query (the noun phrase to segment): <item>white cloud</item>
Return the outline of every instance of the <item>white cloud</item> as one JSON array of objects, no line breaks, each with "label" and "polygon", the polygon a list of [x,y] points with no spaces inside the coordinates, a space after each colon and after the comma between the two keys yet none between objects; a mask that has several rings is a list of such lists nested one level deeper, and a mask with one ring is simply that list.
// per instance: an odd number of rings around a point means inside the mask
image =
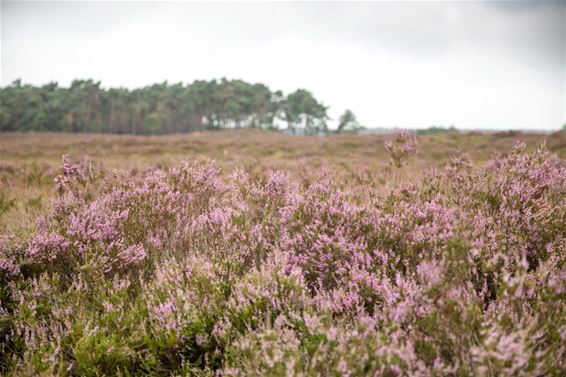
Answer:
[{"label": "white cloud", "polygon": [[55,80],[67,86],[74,78],[92,78],[102,80],[104,86],[137,87],[167,80],[173,82],[225,77],[263,83],[288,92],[300,87],[310,90],[330,108],[330,114],[335,120],[345,108],[351,108],[365,125],[372,127],[397,125],[425,127],[435,124],[468,127],[556,128],[565,121],[564,68],[564,2],[532,3],[444,2],[324,3],[49,3],[22,3],[2,2],[2,86],[18,78],[37,85]]}]

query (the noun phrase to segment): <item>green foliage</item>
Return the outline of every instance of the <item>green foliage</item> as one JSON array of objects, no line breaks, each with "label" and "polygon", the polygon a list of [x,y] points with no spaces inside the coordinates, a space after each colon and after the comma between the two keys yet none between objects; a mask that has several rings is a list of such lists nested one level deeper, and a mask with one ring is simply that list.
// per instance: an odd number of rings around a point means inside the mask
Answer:
[{"label": "green foliage", "polygon": [[16,202],[14,198],[10,197],[10,194],[5,190],[0,190],[0,216],[9,210],[14,206],[15,206]]},{"label": "green foliage", "polygon": [[288,128],[294,131],[298,128],[303,128],[306,135],[313,135],[329,131],[326,124],[328,117],[326,114],[327,108],[317,101],[309,91],[300,89],[288,95],[283,108],[284,114],[284,118],[288,124]]},{"label": "green foliage", "polygon": [[56,82],[38,87],[15,81],[9,86],[0,89],[0,132],[11,131],[33,131],[102,132],[124,134],[166,134],[188,132],[209,129],[247,128],[260,129],[277,129],[277,120],[284,120],[292,130],[303,126],[307,135],[326,132],[327,108],[318,102],[309,91],[300,89],[286,97],[279,91],[273,92],[264,84],[252,84],[239,80],[223,80],[197,81],[187,85],[162,83],[132,90],[121,88],[102,89],[101,83],[90,80],[74,80],[69,88],[60,87]]},{"label": "green foliage", "polygon": [[351,110],[347,109],[344,114],[340,116],[338,126],[336,131],[337,133],[350,132],[356,132],[364,128],[364,127],[360,125],[355,116]]}]

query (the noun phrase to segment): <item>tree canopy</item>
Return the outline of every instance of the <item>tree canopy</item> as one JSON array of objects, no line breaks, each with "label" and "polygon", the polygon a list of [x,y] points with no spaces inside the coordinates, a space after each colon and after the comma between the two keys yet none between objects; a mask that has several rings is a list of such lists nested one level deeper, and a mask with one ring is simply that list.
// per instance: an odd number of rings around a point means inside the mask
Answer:
[{"label": "tree canopy", "polygon": [[336,131],[337,133],[348,132],[356,132],[365,127],[361,126],[356,117],[352,111],[347,108],[344,113],[340,116],[338,126]]},{"label": "tree canopy", "polygon": [[63,87],[54,82],[40,86],[25,84],[18,80],[0,90],[0,131],[52,131],[75,132],[101,132],[127,134],[168,134],[213,129],[248,128],[261,129],[276,129],[283,125],[293,132],[302,128],[305,134],[315,134],[327,131],[327,107],[320,103],[308,90],[300,89],[286,96],[280,91],[272,91],[264,84],[252,84],[239,80],[222,79],[206,81],[198,80],[188,84],[165,82],[131,90],[124,88],[103,88],[98,80],[74,80],[69,87]]}]

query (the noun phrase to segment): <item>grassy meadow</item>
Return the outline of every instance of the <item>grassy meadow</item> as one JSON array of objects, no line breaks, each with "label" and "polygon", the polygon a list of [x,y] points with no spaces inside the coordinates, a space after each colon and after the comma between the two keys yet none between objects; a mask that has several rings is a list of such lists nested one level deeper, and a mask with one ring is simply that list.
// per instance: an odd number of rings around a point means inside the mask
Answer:
[{"label": "grassy meadow", "polygon": [[0,133],[0,375],[121,376],[564,376],[566,368],[566,133],[449,133],[434,135],[333,135],[325,137],[295,137],[273,132],[245,130],[162,136],[128,136],[96,134]]}]

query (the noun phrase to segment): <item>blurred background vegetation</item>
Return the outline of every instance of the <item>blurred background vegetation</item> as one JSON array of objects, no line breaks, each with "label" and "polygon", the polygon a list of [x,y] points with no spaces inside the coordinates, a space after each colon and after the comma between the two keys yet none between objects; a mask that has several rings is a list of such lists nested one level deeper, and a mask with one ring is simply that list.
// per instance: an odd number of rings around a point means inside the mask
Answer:
[{"label": "blurred background vegetation", "polygon": [[[346,109],[336,121],[334,130],[329,127],[328,107],[316,99],[310,91],[300,88],[287,95],[279,90],[273,91],[265,84],[223,79],[209,81],[197,80],[189,84],[164,82],[136,89],[102,87],[100,81],[89,80],[74,80],[69,87],[64,87],[55,82],[40,86],[25,84],[18,80],[7,86],[0,88],[0,132],[35,132],[102,133],[140,135],[160,135],[186,133],[198,131],[234,129],[277,130],[294,135],[321,135],[343,133],[391,133],[393,128],[366,128],[358,120],[352,110]],[[455,126],[433,125],[425,129],[413,130],[418,134],[423,135],[459,132]]]},{"label": "blurred background vegetation", "polygon": [[[328,108],[321,103],[307,90],[299,89],[285,96],[281,91],[272,91],[263,84],[252,84],[239,80],[223,80],[195,81],[190,84],[170,84],[166,82],[131,90],[124,88],[103,88],[100,81],[86,80],[74,80],[69,87],[61,87],[55,82],[40,86],[25,84],[18,80],[0,90],[0,131],[49,131],[106,133],[148,135],[179,133],[204,130],[233,129],[247,128],[254,129],[274,129],[284,127],[289,131],[309,135],[327,132]],[[341,130],[350,130],[358,126],[354,114],[348,110],[341,118]]]}]

